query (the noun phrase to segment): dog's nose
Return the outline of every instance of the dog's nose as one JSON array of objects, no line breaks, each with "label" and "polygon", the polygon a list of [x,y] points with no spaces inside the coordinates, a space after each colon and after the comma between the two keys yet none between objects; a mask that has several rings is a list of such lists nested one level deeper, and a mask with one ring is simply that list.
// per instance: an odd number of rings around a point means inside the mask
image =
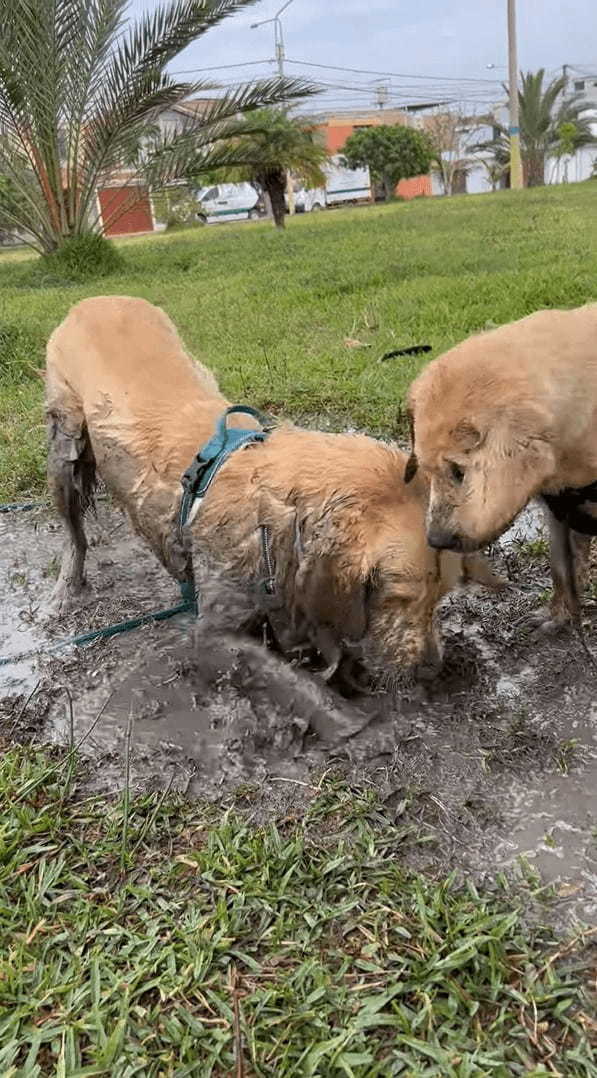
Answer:
[{"label": "dog's nose", "polygon": [[442,549],[456,551],[461,549],[461,541],[458,535],[443,528],[432,525],[427,534],[427,539],[430,546],[435,549]]}]

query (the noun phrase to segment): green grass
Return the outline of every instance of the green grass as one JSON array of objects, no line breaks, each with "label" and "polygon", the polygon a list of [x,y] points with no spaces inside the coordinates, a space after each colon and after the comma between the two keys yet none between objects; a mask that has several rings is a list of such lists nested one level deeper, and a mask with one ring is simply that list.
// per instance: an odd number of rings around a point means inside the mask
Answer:
[{"label": "green grass", "polygon": [[[308,813],[261,829],[248,823],[242,802],[228,812],[156,797],[77,801],[71,763],[53,764],[36,749],[0,747],[0,1074],[5,1078],[76,1075],[279,1078],[508,1078],[513,1075],[597,1077],[595,999],[590,997],[582,941],[555,944],[547,931],[531,933],[517,906],[531,900],[527,889],[480,894],[473,887],[419,875],[404,868],[406,847],[417,837],[391,823],[371,796],[328,777],[314,793]],[[125,270],[93,282],[65,284],[43,263],[17,252],[0,257],[0,501],[43,489],[42,383],[37,376],[47,336],[76,300],[98,292],[139,294],[163,306],[178,324],[189,347],[216,370],[228,396],[290,415],[391,433],[397,427],[401,399],[420,362],[411,359],[377,363],[383,352],[397,346],[429,342],[435,354],[472,332],[550,305],[572,306],[597,297],[597,186],[589,185],[347,211],[294,219],[283,236],[263,224],[217,228],[119,244]],[[348,348],[344,339],[353,337],[369,347]]]},{"label": "green grass", "polygon": [[400,866],[408,831],[390,823],[369,793],[350,790],[329,775],[316,790],[306,817],[256,828],[231,809],[225,814],[155,795],[108,804],[95,798],[78,803],[72,796],[73,771],[68,759],[53,767],[38,749],[5,748],[0,763],[0,1071],[4,1078],[44,1075],[177,1076],[359,1078],[482,1078],[556,1074],[589,1078],[597,1073],[597,1057],[589,1044],[595,1011],[575,945],[556,945],[524,928],[508,894],[486,900],[472,887],[427,879]]},{"label": "green grass", "polygon": [[[385,350],[415,343],[431,343],[435,354],[484,326],[514,319],[543,306],[573,306],[597,297],[597,184],[556,188],[347,210],[294,218],[283,235],[264,223],[212,227],[148,240],[127,241],[119,245],[125,268],[117,275],[70,285],[52,277],[51,268],[37,260],[13,253],[0,257],[0,501],[43,486],[42,385],[33,372],[42,365],[46,337],[76,300],[95,293],[125,293],[143,296],[163,306],[177,323],[190,349],[216,370],[228,396],[299,418],[325,416],[336,426],[351,424],[386,433],[396,430],[401,399],[421,360],[407,359],[377,363]],[[344,339],[353,338],[370,347],[348,348]]]}]

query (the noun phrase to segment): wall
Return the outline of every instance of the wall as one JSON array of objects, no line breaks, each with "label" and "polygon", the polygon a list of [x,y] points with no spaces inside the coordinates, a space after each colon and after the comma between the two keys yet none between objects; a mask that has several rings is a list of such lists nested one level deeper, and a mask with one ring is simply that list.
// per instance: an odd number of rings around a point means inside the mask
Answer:
[{"label": "wall", "polygon": [[115,186],[102,189],[97,193],[103,222],[109,222],[111,217],[119,211],[124,211],[106,228],[106,234],[110,236],[148,232],[153,231],[154,226],[150,203],[147,190],[141,187],[136,188]]},{"label": "wall", "polygon": [[397,186],[396,190],[396,194],[406,200],[410,200],[417,197],[432,195],[432,181],[430,175],[422,175],[409,179],[401,180]]}]

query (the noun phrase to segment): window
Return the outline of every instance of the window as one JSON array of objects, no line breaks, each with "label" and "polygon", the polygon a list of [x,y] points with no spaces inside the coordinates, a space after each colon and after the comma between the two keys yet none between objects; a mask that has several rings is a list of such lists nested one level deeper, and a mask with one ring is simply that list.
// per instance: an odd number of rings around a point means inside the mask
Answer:
[{"label": "window", "polygon": [[574,83],[574,87],[575,91],[579,92],[584,91],[585,87],[585,81],[583,80],[576,80]]},{"label": "window", "polygon": [[217,199],[218,195],[218,187],[212,187],[202,196],[205,201]]}]

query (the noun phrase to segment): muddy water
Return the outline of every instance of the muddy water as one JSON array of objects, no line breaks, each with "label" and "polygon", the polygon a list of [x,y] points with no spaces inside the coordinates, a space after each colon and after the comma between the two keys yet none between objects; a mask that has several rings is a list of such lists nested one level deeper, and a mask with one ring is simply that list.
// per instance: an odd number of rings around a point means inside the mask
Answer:
[{"label": "muddy water", "polygon": [[[520,544],[541,535],[541,521],[534,509],[523,515],[495,553],[496,566],[512,579],[512,587],[497,597],[476,589],[448,599],[443,612],[446,655],[444,674],[433,684],[393,698],[377,694],[346,702],[317,680],[317,674],[293,669],[253,643],[214,637],[201,625],[182,617],[51,658],[37,657],[0,670],[3,723],[13,726],[30,691],[38,688],[19,721],[19,735],[62,744],[69,740],[69,692],[74,706],[74,732],[91,764],[86,786],[94,792],[122,788],[128,741],[132,781],[138,789],[172,787],[193,796],[221,798],[241,789],[255,819],[302,810],[325,768],[337,768],[349,778],[374,784],[390,811],[403,814],[434,840],[408,853],[413,863],[457,868],[477,879],[494,878],[497,869],[515,869],[522,856],[556,889],[561,917],[594,920],[597,914],[597,681],[568,634],[549,639],[533,637],[525,620],[550,583],[545,558],[527,556]],[[62,539],[53,516],[43,512],[0,518],[3,622],[0,632],[0,653],[5,654],[177,602],[176,587],[129,531],[121,516],[103,506],[90,528],[89,591],[78,610],[58,624],[44,621],[43,604],[50,593]],[[595,652],[597,645],[588,606],[589,634]]]}]

